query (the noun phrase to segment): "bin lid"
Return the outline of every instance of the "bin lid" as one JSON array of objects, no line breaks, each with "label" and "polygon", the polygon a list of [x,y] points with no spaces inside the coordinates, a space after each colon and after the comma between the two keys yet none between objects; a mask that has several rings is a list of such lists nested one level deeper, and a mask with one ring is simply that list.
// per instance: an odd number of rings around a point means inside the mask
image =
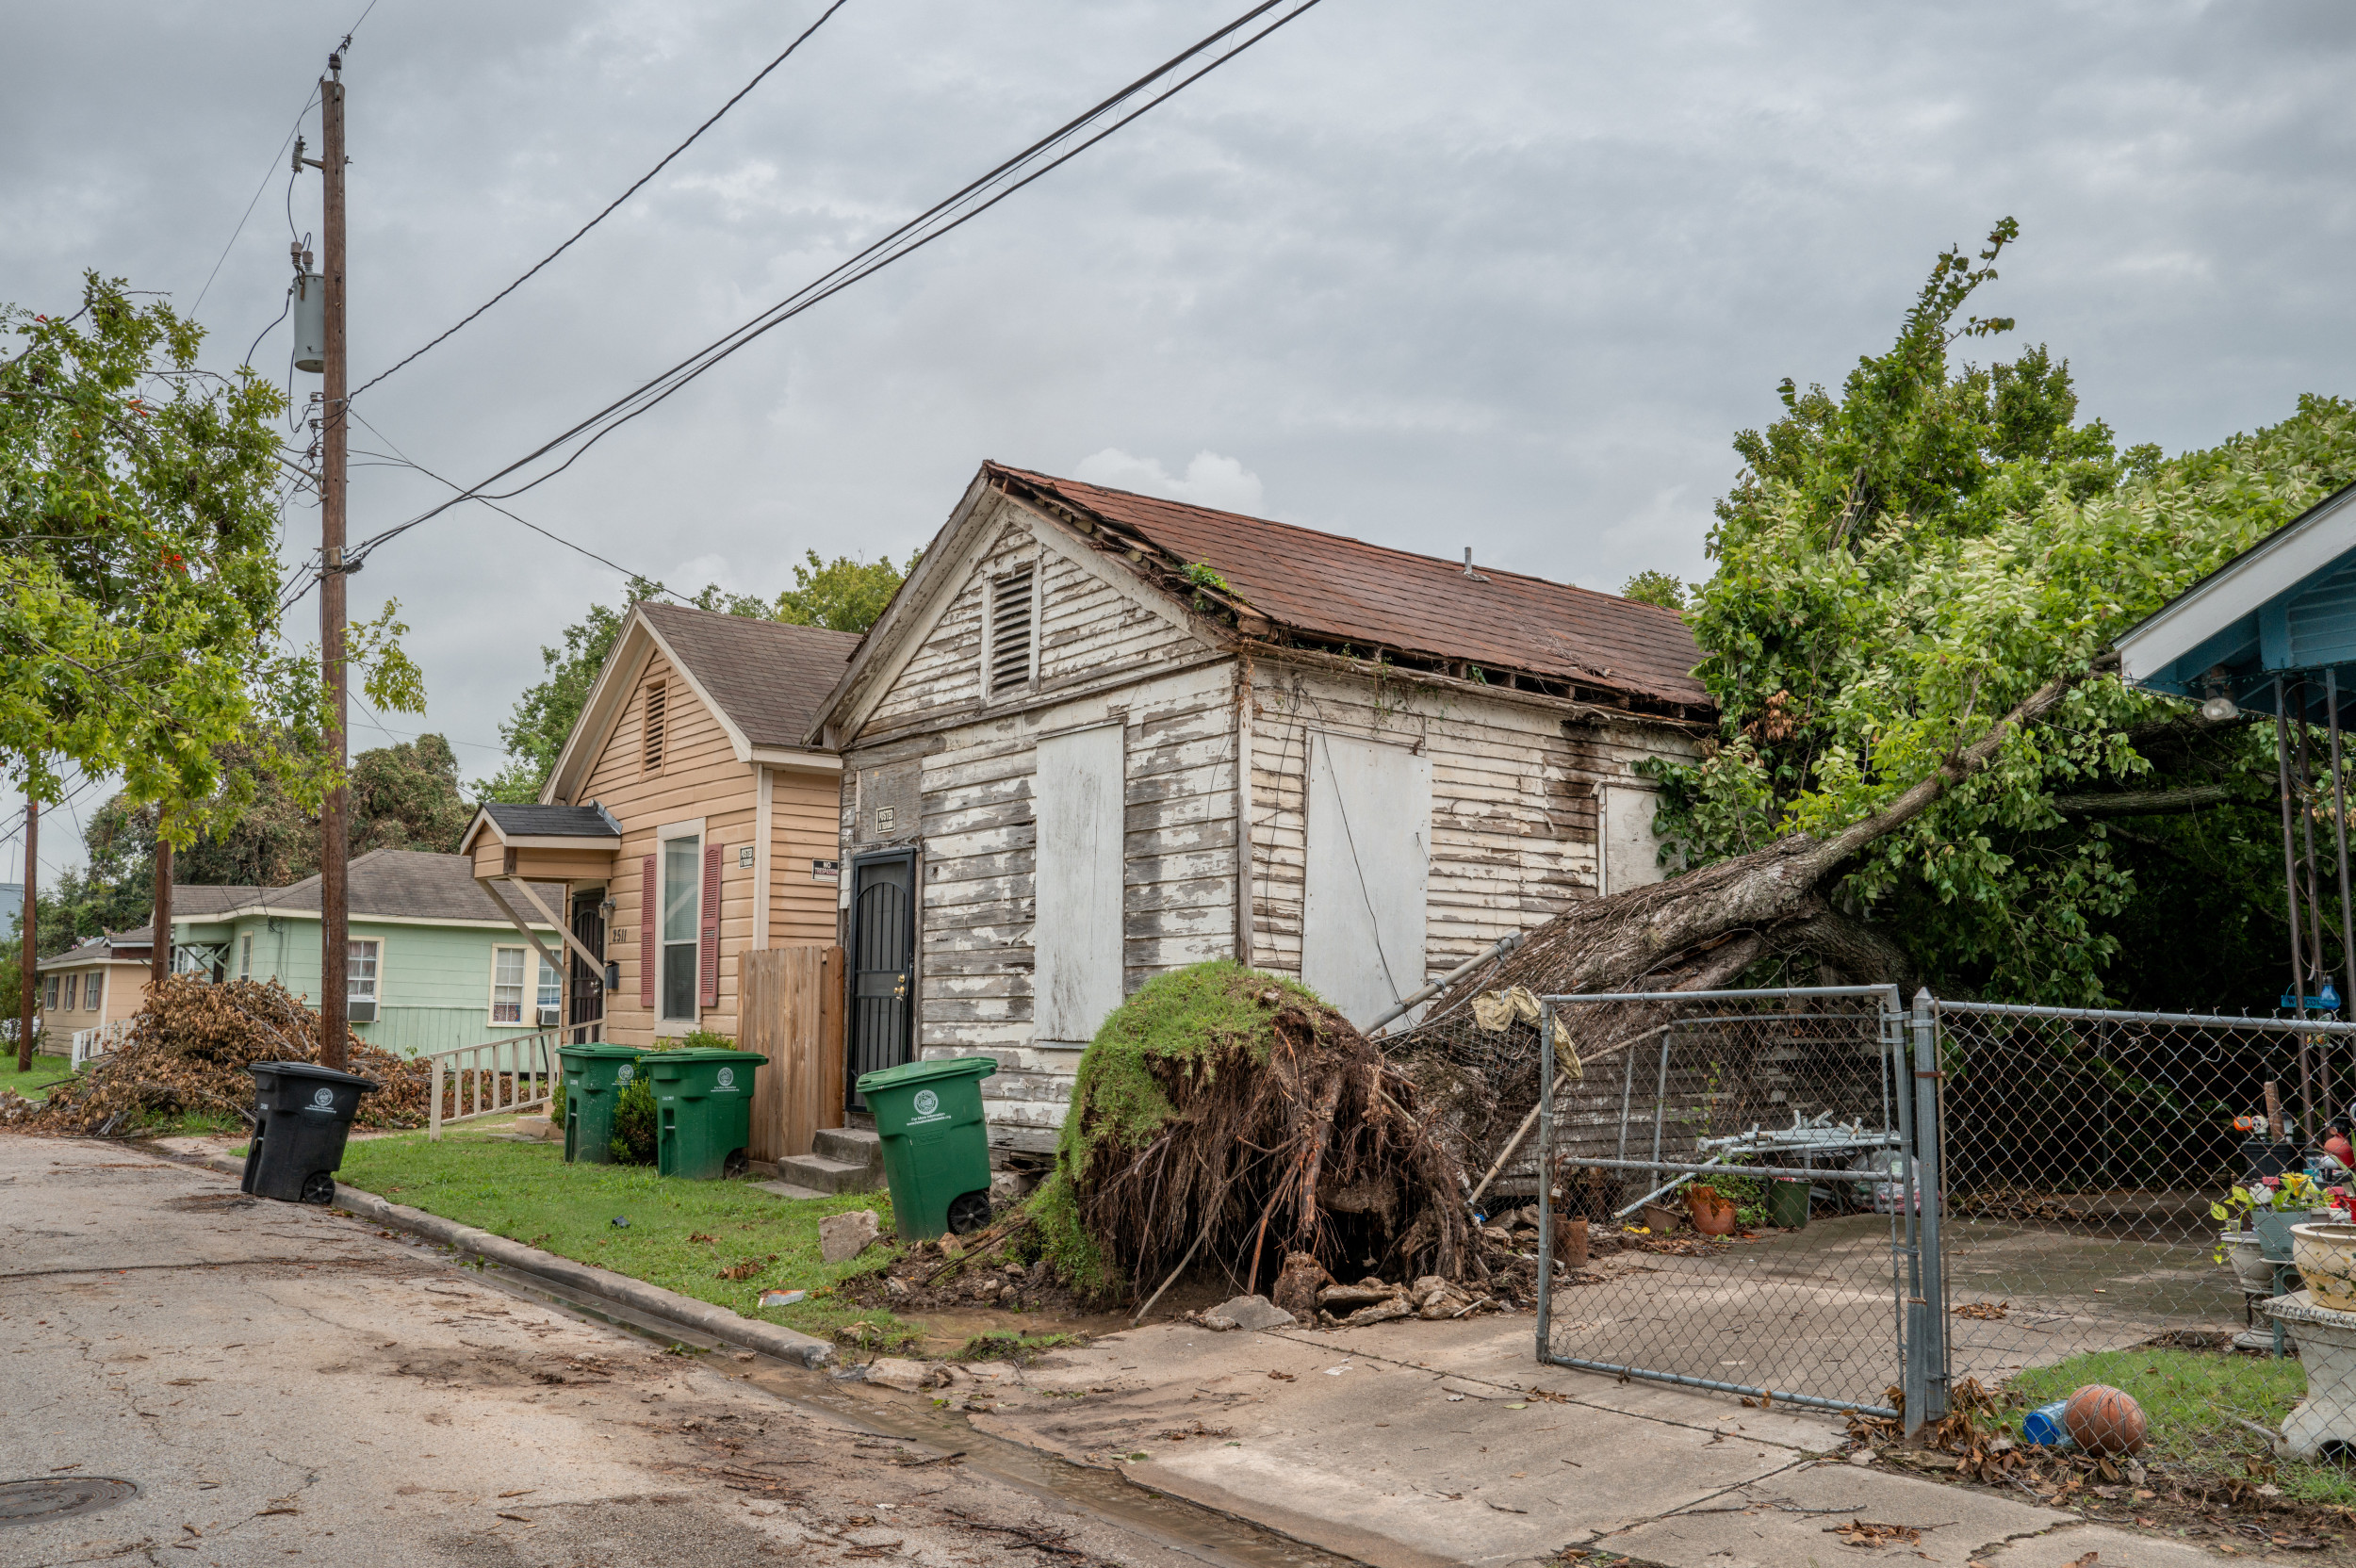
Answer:
[{"label": "bin lid", "polygon": [[962,1056],[913,1062],[861,1074],[856,1082],[857,1090],[863,1096],[875,1091],[921,1082],[963,1076],[986,1077],[998,1072],[999,1065],[996,1059],[983,1056]]},{"label": "bin lid", "polygon": [[643,1054],[640,1048],[618,1045],[607,1042],[562,1043],[558,1048],[560,1056],[566,1055],[592,1057],[613,1057],[633,1059]]},{"label": "bin lid", "polygon": [[373,1092],[383,1087],[379,1083],[361,1076],[307,1063],[280,1061],[248,1064],[247,1071],[256,1074],[267,1072],[287,1077],[318,1081],[357,1087],[363,1092]]},{"label": "bin lid", "polygon": [[770,1059],[762,1053],[711,1047],[701,1047],[662,1051],[641,1051],[634,1054],[642,1063],[652,1064],[670,1062],[730,1062],[750,1061],[767,1063]]}]

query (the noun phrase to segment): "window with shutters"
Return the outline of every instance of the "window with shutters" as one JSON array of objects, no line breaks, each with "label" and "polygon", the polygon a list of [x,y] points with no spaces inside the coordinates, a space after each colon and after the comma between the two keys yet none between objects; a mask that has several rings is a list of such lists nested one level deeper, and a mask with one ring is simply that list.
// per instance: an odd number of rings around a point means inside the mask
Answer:
[{"label": "window with shutters", "polygon": [[989,694],[994,696],[1024,689],[1032,678],[1036,659],[1035,566],[1026,564],[992,579],[990,585],[987,648],[987,677]]},{"label": "window with shutters", "polygon": [[644,719],[642,728],[642,770],[647,773],[659,772],[663,765],[667,714],[667,684],[659,680],[648,683],[645,688]]},{"label": "window with shutters", "polygon": [[84,1006],[85,1010],[98,1010],[101,1006],[105,971],[91,972],[86,978]]},{"label": "window with shutters", "polygon": [[660,951],[659,1016],[663,1021],[693,1022],[698,1019],[699,919],[702,886],[702,841],[700,832],[662,841],[659,947]]}]

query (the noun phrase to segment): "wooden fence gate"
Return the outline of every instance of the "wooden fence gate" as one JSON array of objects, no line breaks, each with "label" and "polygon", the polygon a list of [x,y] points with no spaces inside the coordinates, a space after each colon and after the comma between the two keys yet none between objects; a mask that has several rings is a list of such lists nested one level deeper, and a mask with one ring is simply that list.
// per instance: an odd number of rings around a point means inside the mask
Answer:
[{"label": "wooden fence gate", "polygon": [[844,950],[837,946],[802,946],[746,953],[742,959],[739,1048],[762,1053],[771,1065],[757,1075],[749,1159],[766,1162],[811,1152],[816,1131],[843,1125],[843,1003]]}]

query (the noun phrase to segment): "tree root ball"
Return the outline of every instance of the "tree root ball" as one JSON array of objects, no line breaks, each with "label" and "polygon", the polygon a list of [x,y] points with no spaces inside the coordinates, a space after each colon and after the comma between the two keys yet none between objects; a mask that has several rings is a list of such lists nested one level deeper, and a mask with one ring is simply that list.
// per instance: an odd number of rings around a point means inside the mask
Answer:
[{"label": "tree root ball", "polygon": [[2099,1384],[2081,1387],[2069,1397],[2063,1414],[2065,1429],[2081,1448],[2090,1453],[2115,1455],[2133,1453],[2144,1446],[2148,1421],[2136,1399],[2119,1388]]}]

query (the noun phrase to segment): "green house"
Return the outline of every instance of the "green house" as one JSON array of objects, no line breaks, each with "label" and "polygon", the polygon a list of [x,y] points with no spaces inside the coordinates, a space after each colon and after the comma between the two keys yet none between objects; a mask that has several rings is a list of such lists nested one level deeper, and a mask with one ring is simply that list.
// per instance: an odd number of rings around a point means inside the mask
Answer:
[{"label": "green house", "polygon": [[[354,1034],[385,1050],[417,1055],[559,1026],[560,977],[477,884],[465,856],[378,849],[350,861],[347,994]],[[224,979],[277,980],[289,991],[315,1003],[321,993],[320,880],[315,876],[281,888],[175,889],[174,967]],[[561,951],[554,927],[539,923],[534,932],[550,951]],[[562,898],[563,889],[533,888],[548,902]],[[179,909],[182,895],[191,895],[186,915]]]}]

